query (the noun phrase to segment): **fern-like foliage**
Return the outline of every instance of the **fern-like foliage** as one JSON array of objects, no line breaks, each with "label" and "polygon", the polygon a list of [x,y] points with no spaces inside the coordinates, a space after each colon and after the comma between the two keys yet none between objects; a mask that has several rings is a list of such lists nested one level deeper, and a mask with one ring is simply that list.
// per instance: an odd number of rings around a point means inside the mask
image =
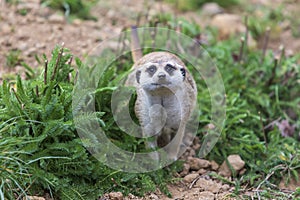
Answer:
[{"label": "fern-like foliage", "polygon": [[[96,90],[92,91],[82,90],[82,98],[73,105],[77,105],[72,109],[72,97],[76,74],[72,66],[72,56],[68,49],[58,46],[52,51],[52,58],[45,62],[45,67],[43,73],[35,79],[23,80],[18,75],[15,81],[8,82],[4,80],[0,88],[0,198],[10,199],[21,198],[27,195],[43,195],[46,191],[56,199],[95,199],[106,192],[117,190],[128,193],[142,194],[150,190],[154,190],[157,184],[163,186],[167,175],[163,170],[156,173],[159,175],[147,174],[143,175],[122,173],[111,169],[105,166],[91,155],[84,147],[96,148],[99,143],[97,137],[84,138],[83,142],[77,134],[71,112],[82,112],[83,106],[95,96],[96,113],[86,113],[75,119],[84,122],[90,122],[92,130],[94,123],[100,124],[108,135],[120,146],[125,149],[137,149],[141,144],[132,137],[127,136],[115,125],[110,108],[111,93],[116,89],[111,82],[116,76],[116,67],[105,70]],[[80,60],[76,58],[77,69],[83,67]],[[92,67],[88,73],[94,73]],[[116,135],[121,136],[116,139]],[[161,177],[155,181],[156,177]]]}]

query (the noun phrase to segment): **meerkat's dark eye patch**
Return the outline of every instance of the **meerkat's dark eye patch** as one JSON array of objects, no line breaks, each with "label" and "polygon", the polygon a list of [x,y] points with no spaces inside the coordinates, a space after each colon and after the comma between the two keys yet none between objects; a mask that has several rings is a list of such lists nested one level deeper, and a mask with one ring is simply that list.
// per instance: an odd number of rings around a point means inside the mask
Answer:
[{"label": "meerkat's dark eye patch", "polygon": [[183,68],[180,69],[180,70],[182,74],[183,78],[184,80],[186,75],[186,70]]},{"label": "meerkat's dark eye patch", "polygon": [[152,77],[157,70],[157,67],[154,65],[149,66],[146,70],[146,72],[148,72]]},{"label": "meerkat's dark eye patch", "polygon": [[167,64],[165,67],[165,71],[169,73],[170,74],[177,69],[176,67],[170,64]]},{"label": "meerkat's dark eye patch", "polygon": [[140,79],[141,71],[139,70],[137,70],[136,75],[136,79],[137,83],[140,83]]}]

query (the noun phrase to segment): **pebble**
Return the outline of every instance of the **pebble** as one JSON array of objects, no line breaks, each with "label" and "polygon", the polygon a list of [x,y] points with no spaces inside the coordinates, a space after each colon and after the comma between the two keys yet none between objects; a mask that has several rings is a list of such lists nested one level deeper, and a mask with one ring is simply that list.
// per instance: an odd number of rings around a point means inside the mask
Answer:
[{"label": "pebble", "polygon": [[203,178],[199,178],[199,179],[195,185],[195,187],[201,188],[202,190],[211,192],[212,193],[217,193],[221,190],[222,186],[222,184],[216,182],[210,179],[206,180],[208,179]]},{"label": "pebble", "polygon": [[120,192],[112,192],[108,194],[109,198],[112,200],[123,200],[123,194]]},{"label": "pebble", "polygon": [[49,22],[52,23],[61,23],[59,24],[65,23],[65,19],[64,16],[61,15],[57,13],[55,13],[51,15],[48,19]]},{"label": "pebble", "polygon": [[215,171],[217,171],[219,168],[219,164],[217,163],[213,160],[214,161],[210,161],[211,165],[211,169]]},{"label": "pebble", "polygon": [[225,10],[216,3],[212,2],[213,3],[206,3],[202,6],[201,10],[204,15],[213,16],[217,14],[223,13],[224,11]]},{"label": "pebble", "polygon": [[195,173],[194,174],[190,174],[186,175],[183,179],[185,181],[183,182],[190,183],[194,180],[200,175]]},{"label": "pebble", "polygon": [[190,166],[191,169],[194,170],[198,170],[202,168],[207,168],[211,166],[211,163],[208,161],[203,159],[192,157],[188,157],[187,162]]},{"label": "pebble", "polygon": [[238,15],[232,14],[222,14],[214,16],[211,22],[211,25],[218,28],[219,32],[219,39],[224,40],[222,39],[227,39],[232,35],[236,34],[237,33],[241,33],[246,31],[246,28],[244,24],[243,25],[242,17]]},{"label": "pebble", "polygon": [[149,199],[154,200],[159,200],[159,198],[156,194],[152,193],[151,193],[149,197]]},{"label": "pebble", "polygon": [[180,174],[182,177],[186,176],[189,172],[190,168],[190,165],[186,163],[183,164],[183,169],[180,173]]},{"label": "pebble", "polygon": [[[228,161],[232,167],[236,172],[238,172],[245,166],[245,162],[243,161],[239,155],[231,155],[227,157]],[[232,173],[230,169],[225,160],[222,164],[219,169],[219,175],[226,177],[228,177],[232,176]]]}]

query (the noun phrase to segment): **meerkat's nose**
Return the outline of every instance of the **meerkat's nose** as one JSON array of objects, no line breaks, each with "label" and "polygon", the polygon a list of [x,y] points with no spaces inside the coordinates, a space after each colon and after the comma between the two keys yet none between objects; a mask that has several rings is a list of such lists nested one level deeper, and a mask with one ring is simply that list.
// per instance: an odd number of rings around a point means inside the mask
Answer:
[{"label": "meerkat's nose", "polygon": [[159,72],[158,74],[158,78],[161,79],[165,78],[166,76],[167,75],[163,72]]}]

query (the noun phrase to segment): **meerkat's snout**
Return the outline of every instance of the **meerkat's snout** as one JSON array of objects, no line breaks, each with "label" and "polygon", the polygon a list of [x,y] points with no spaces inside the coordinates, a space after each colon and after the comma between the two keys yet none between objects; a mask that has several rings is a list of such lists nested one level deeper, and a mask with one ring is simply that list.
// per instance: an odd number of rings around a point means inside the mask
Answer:
[{"label": "meerkat's snout", "polygon": [[163,72],[159,72],[158,75],[159,80],[165,80],[166,76],[167,75]]}]

